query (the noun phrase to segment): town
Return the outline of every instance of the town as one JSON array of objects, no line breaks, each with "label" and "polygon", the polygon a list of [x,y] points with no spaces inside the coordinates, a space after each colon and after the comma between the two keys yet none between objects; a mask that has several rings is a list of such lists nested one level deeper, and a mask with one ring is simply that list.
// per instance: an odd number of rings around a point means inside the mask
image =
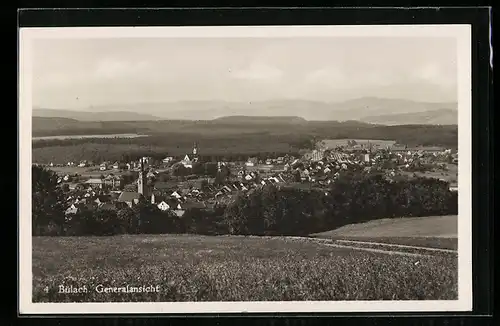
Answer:
[{"label": "town", "polygon": [[[192,152],[182,157],[168,156],[161,160],[155,160],[151,157],[144,157],[128,162],[67,162],[65,166],[50,163],[47,167],[58,172],[59,177],[58,182],[65,191],[66,205],[65,215],[77,213],[80,208],[104,210],[117,210],[126,206],[132,207],[143,200],[155,205],[162,211],[173,211],[179,218],[189,208],[211,209],[220,204],[228,203],[235,194],[250,194],[255,189],[270,184],[301,188],[327,189],[341,173],[348,172],[371,173],[378,171],[383,173],[388,180],[404,177],[433,177],[449,183],[450,190],[457,191],[457,175],[458,154],[456,150],[437,147],[410,147],[396,144],[388,145],[382,141],[347,140],[343,142],[335,142],[336,146],[330,149],[324,142],[318,143],[315,150],[310,151],[299,157],[288,155],[277,157],[270,157],[264,160],[254,157],[248,157],[246,161],[229,161],[207,162],[200,160],[198,143],[193,144]],[[67,172],[71,167],[90,172],[85,174]]]}]

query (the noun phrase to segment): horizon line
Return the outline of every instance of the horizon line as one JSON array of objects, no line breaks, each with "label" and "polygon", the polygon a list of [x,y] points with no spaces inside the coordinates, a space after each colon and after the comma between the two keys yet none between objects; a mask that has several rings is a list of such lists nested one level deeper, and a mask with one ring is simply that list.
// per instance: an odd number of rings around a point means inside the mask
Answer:
[{"label": "horizon line", "polygon": [[313,102],[325,104],[341,104],[364,99],[395,101],[402,101],[426,104],[458,104],[458,100],[432,101],[423,101],[411,99],[386,97],[368,96],[363,96],[339,101],[331,100],[327,101],[323,100],[307,99],[278,98],[274,99],[250,101],[245,100],[239,101],[235,100],[213,99],[206,99],[192,100],[188,99],[182,100],[148,101],[141,101],[122,103],[99,104],[82,107],[77,107],[55,108],[39,105],[33,105],[31,110],[38,110],[42,109],[47,110],[62,110],[88,112],[85,110],[96,108],[114,106],[146,105],[157,104],[195,103],[206,102],[217,102],[241,104],[243,103],[247,104],[273,102],[297,102],[301,101],[306,102]]}]

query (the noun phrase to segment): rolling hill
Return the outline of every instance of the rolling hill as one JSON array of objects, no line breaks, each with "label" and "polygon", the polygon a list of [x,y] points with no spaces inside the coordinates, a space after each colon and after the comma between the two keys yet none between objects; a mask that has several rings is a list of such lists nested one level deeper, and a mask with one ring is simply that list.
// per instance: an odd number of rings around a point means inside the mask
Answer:
[{"label": "rolling hill", "polygon": [[65,110],[55,109],[35,108],[33,111],[33,117],[50,118],[63,118],[84,121],[139,121],[162,120],[155,116],[148,114],[134,112],[133,110],[129,111],[102,111],[98,112],[88,111],[83,111]]},{"label": "rolling hill", "polygon": [[[442,103],[420,102],[398,99],[386,99],[370,97],[357,99],[343,102],[337,105],[335,114],[337,115],[338,120],[343,120],[350,119],[373,123],[384,123],[384,118],[374,121],[374,117],[387,117],[397,115],[406,115],[405,124],[422,124],[421,113],[427,114],[429,112],[444,110],[457,112],[457,103]],[[412,120],[413,116],[415,114],[415,120]]]},{"label": "rolling hill", "polygon": [[397,114],[380,115],[365,117],[360,120],[369,123],[388,125],[422,124],[443,125],[458,125],[458,113],[456,110],[448,109],[439,109],[437,110]]},{"label": "rolling hill", "polygon": [[240,124],[238,123],[261,124],[304,124],[308,122],[308,121],[301,117],[293,116],[278,116],[280,117],[274,116],[226,116],[218,118],[211,120],[217,123],[233,123]]},{"label": "rolling hill", "polygon": [[[97,106],[83,111],[78,111],[43,109],[37,109],[33,111],[34,116],[47,117],[60,117],[71,118],[84,121],[118,121],[171,120],[210,120],[231,117],[231,121],[238,117],[288,117],[292,116],[311,121],[339,121],[356,120],[373,122],[377,116],[387,117],[394,115],[420,113],[441,110],[457,111],[457,103],[436,103],[420,102],[398,99],[390,99],[371,97],[363,97],[342,102],[324,102],[308,100],[279,100],[251,102],[201,101],[187,101],[156,103],[135,103],[120,105]],[[405,123],[412,124],[427,123],[433,123],[433,118],[427,122],[418,115],[414,117],[410,115],[405,117]],[[378,120],[384,124],[384,119]]]}]

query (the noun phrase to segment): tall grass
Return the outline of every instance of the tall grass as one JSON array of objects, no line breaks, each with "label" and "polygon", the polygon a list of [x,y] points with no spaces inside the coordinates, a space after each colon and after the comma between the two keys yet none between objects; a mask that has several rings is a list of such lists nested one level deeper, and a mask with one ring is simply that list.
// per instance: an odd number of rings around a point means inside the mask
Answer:
[{"label": "tall grass", "polygon": [[[275,238],[269,239],[237,237],[165,236],[142,236],[33,238],[33,302],[124,302],[153,301],[157,302],[182,301],[268,301],[307,300],[450,300],[457,298],[457,258],[441,256],[419,258],[387,255],[333,248],[313,243],[304,243]],[[99,284],[106,286],[160,286],[159,293],[97,293],[94,288]],[[87,286],[87,293],[73,294],[58,293],[59,285],[78,287]]]}]

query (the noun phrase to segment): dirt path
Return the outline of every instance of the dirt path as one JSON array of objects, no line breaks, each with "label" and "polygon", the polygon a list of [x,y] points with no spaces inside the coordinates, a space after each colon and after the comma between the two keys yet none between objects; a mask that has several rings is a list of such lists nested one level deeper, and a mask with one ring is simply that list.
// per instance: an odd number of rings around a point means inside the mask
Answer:
[{"label": "dirt path", "polygon": [[336,240],[335,242],[343,243],[360,244],[365,244],[378,246],[383,247],[387,247],[404,248],[420,250],[425,251],[444,252],[445,253],[457,253],[457,251],[455,250],[445,249],[426,247],[417,246],[413,246],[397,244],[384,243],[363,241],[345,240]]},{"label": "dirt path", "polygon": [[[458,253],[454,250],[433,248],[429,247],[411,246],[386,243],[357,241],[351,240],[339,240],[315,238],[294,236],[286,236],[281,238],[283,238],[291,240],[315,242],[316,243],[322,245],[340,248],[365,251],[393,255],[397,255],[417,257],[433,256],[431,252],[452,253]],[[397,248],[412,249],[419,251],[419,253],[397,250]],[[380,248],[364,247],[358,245],[369,245],[378,247]]]},{"label": "dirt path", "polygon": [[[434,248],[430,247],[414,246],[394,244],[389,243],[373,242],[338,239],[317,238],[297,236],[245,236],[247,237],[270,238],[277,238],[301,242],[312,242],[321,245],[339,248],[364,251],[392,255],[397,255],[415,257],[427,257],[432,256],[436,253],[456,254],[459,253],[455,250]],[[410,252],[401,250],[397,250],[398,248],[403,249],[410,249],[418,252]],[[361,245],[368,245],[373,247],[364,247]]]}]

